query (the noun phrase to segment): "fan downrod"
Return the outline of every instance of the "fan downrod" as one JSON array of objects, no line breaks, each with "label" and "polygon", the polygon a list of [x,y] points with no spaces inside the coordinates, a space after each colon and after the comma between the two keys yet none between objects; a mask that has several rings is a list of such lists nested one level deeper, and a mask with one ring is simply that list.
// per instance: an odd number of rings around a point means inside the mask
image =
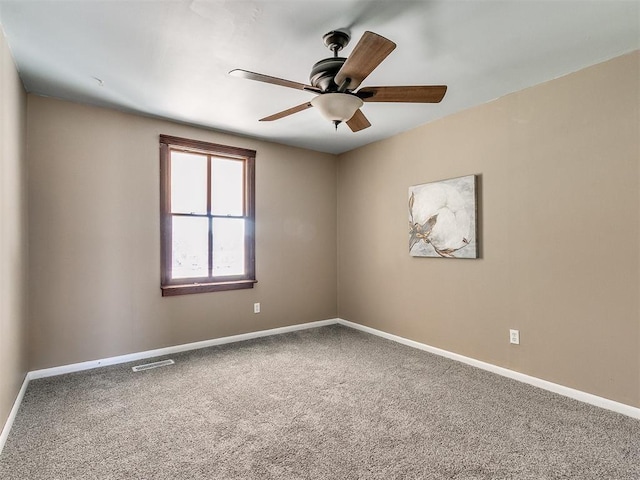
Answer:
[{"label": "fan downrod", "polygon": [[339,86],[335,84],[333,80],[335,76],[342,67],[347,58],[338,57],[338,52],[344,48],[350,41],[350,36],[347,32],[340,30],[333,30],[323,36],[324,43],[333,53],[333,57],[326,58],[319,61],[314,64],[309,78],[312,86],[318,88],[324,92],[333,92],[337,91]]}]

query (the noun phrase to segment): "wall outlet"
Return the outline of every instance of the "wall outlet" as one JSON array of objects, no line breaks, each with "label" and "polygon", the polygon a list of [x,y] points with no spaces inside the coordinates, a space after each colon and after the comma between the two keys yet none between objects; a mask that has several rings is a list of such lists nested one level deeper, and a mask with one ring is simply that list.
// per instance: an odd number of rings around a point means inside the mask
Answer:
[{"label": "wall outlet", "polygon": [[513,344],[519,345],[520,343],[519,334],[519,330],[510,329],[510,343]]},{"label": "wall outlet", "polygon": [[260,303],[254,303],[254,312],[255,314],[260,313],[261,309]]}]

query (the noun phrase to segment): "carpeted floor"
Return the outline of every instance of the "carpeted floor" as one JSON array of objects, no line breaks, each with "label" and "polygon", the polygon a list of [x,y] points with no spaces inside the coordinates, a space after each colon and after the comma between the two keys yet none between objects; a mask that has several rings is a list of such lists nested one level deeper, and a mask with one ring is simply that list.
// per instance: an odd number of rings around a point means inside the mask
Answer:
[{"label": "carpeted floor", "polygon": [[131,363],[31,382],[0,460],[0,478],[6,480],[53,479],[262,479],[524,479],[636,480],[640,479],[640,421],[594,407],[443,358],[337,325],[173,355],[175,365],[133,374]]}]

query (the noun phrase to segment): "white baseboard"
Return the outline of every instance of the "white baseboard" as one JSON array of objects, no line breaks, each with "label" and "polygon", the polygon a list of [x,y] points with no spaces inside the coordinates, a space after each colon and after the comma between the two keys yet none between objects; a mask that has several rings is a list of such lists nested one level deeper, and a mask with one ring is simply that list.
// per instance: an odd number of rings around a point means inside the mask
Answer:
[{"label": "white baseboard", "polygon": [[448,358],[522,382],[595,406],[609,410],[635,418],[640,419],[640,408],[638,408],[578,390],[541,379],[458,354],[424,344],[342,319],[338,319],[339,324],[422,350]]},{"label": "white baseboard", "polygon": [[10,431],[12,427],[26,391],[29,382],[29,378],[28,373],[23,380],[22,386],[14,402],[13,406],[7,419],[0,435],[0,455],[2,452],[8,437]]},{"label": "white baseboard", "polygon": [[30,380],[37,379],[71,373],[155,357],[169,355],[181,352],[248,340],[258,338],[325,326],[339,323],[337,319],[324,320],[248,333],[202,341],[118,356],[43,369],[28,372],[14,403],[13,407],[0,435],[0,454],[1,454]]},{"label": "white baseboard", "polygon": [[339,318],[335,318],[237,335],[157,349],[90,361],[32,371],[27,374],[13,407],[0,435],[0,454],[1,454],[30,380],[54,376],[161,356],[192,350],[303,330],[338,324],[374,335],[415,348],[458,361],[574,399],[635,418],[640,419],[640,408],[634,407],[514,371],[441,349]]},{"label": "white baseboard", "polygon": [[302,330],[320,327],[339,323],[337,319],[324,320],[242,334],[196,342],[151,350],[90,361],[32,371],[27,374],[30,380],[54,376],[102,367],[135,361],[149,358],[162,356],[224,344],[244,341],[252,339],[281,334]]}]

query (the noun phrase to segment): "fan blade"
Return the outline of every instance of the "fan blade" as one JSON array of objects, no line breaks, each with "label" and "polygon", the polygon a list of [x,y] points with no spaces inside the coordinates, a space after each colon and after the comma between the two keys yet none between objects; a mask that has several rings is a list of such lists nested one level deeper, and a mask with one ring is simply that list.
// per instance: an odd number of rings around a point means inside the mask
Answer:
[{"label": "fan blade", "polygon": [[261,119],[258,121],[270,121],[277,120],[290,115],[294,114],[312,107],[311,102],[307,102],[296,106]]},{"label": "fan blade", "polygon": [[233,76],[257,81],[301,90],[307,90],[315,92],[320,92],[320,90],[312,86],[275,77],[239,69],[234,69],[228,73]]},{"label": "fan blade", "polygon": [[346,122],[349,127],[353,132],[357,132],[371,126],[370,122],[368,120],[359,108],[352,117]]},{"label": "fan blade", "polygon": [[436,86],[398,86],[376,87],[364,87],[355,94],[365,102],[390,102],[413,103],[439,103],[443,98],[447,90],[447,86],[441,85]]},{"label": "fan blade", "polygon": [[361,83],[396,47],[395,43],[379,35],[369,31],[366,31],[345,62],[334,78],[335,83],[340,87],[347,79],[349,82],[347,88],[354,91]]}]

